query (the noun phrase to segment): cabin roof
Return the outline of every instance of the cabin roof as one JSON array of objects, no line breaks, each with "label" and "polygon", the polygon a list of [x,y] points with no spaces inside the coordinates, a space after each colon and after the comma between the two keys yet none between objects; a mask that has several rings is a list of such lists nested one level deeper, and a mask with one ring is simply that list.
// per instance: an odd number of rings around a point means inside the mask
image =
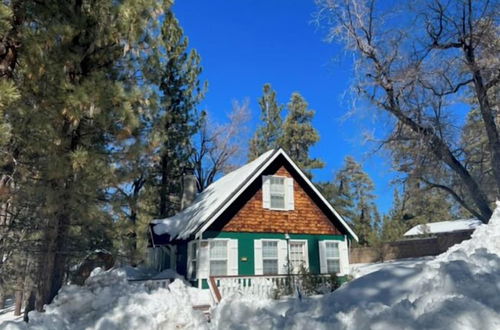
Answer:
[{"label": "cabin roof", "polygon": [[339,220],[341,224],[346,230],[352,238],[358,240],[357,236],[338,213],[322,195],[306,176],[281,148],[269,150],[256,159],[222,177],[210,185],[201,193],[197,196],[191,205],[182,211],[171,217],[163,219],[156,219],[151,222],[153,234],[156,236],[168,234],[170,240],[179,239],[187,239],[193,235],[197,237],[207,229],[219,216],[224,210],[232,204],[235,200],[255,179],[259,178],[262,173],[279,155],[283,155],[288,162],[295,168],[305,181]]},{"label": "cabin roof", "polygon": [[404,234],[404,236],[415,236],[425,234],[434,234],[451,232],[469,230],[474,230],[483,223],[479,220],[475,219],[462,219],[458,220],[446,221],[439,222],[435,222],[424,224],[417,225],[413,227]]}]

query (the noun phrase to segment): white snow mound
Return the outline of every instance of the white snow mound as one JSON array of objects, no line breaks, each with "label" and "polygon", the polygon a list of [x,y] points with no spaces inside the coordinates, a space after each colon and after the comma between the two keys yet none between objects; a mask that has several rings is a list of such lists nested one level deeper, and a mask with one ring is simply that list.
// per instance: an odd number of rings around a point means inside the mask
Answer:
[{"label": "white snow mound", "polygon": [[104,271],[96,269],[83,286],[71,285],[63,287],[53,302],[45,307],[45,313],[30,312],[30,323],[4,323],[0,327],[6,329],[34,329],[38,330],[89,329],[101,330],[142,329],[207,329],[207,324],[205,318],[201,312],[193,310],[191,302],[194,288],[189,288],[180,280],[176,280],[165,289],[161,288],[148,293],[144,285],[128,283],[126,272],[122,269]]},{"label": "white snow mound", "polygon": [[[454,246],[444,253],[431,260],[426,260],[410,265],[395,266],[368,274],[353,281],[334,292],[319,298],[308,298],[301,301],[289,302],[285,311],[282,302],[266,303],[245,299],[244,306],[236,301],[221,304],[216,312],[213,324],[225,329],[259,329],[261,325],[276,329],[424,329],[500,329],[500,202],[497,202],[497,207],[488,225],[478,227],[470,239]],[[244,311],[245,317],[240,319],[241,311]]]}]

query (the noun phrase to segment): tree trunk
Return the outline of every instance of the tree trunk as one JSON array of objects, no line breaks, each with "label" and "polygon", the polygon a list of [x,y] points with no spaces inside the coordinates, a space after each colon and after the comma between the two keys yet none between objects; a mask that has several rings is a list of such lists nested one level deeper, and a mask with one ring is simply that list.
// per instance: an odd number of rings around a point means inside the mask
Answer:
[{"label": "tree trunk", "polygon": [[168,202],[168,186],[167,188],[169,178],[168,177],[168,156],[164,155],[161,160],[161,178],[160,195],[159,212],[159,216],[163,218],[168,216],[167,208]]},{"label": "tree trunk", "polygon": [[473,72],[473,76],[474,86],[478,101],[481,114],[487,135],[489,148],[491,153],[491,163],[494,179],[495,177],[496,189],[496,198],[500,200],[500,137],[493,114],[493,110],[489,102],[486,88],[484,84],[482,76],[475,62],[474,55],[470,54],[467,58],[470,66]]},{"label": "tree trunk", "polygon": [[0,289],[0,309],[4,309],[5,307],[6,300],[6,296],[5,292],[1,287]]},{"label": "tree trunk", "polygon": [[386,107],[386,110],[391,113],[402,123],[419,135],[429,140],[429,146],[434,155],[452,169],[459,177],[467,189],[471,198],[476,206],[482,222],[487,223],[492,215],[492,211],[490,207],[486,196],[477,183],[467,170],[456,158],[452,153],[449,148],[432,130],[417,123],[403,113],[399,107],[392,88],[388,86],[386,82],[379,82],[381,86],[384,86],[389,100],[389,106]]},{"label": "tree trunk", "polygon": [[[21,314],[22,305],[23,301],[23,291],[22,286],[17,288],[16,287],[15,296],[15,302],[14,315],[16,316],[20,316]],[[19,285],[19,280],[18,283]]]},{"label": "tree trunk", "polygon": [[32,290],[29,295],[29,297],[27,300],[26,306],[24,312],[23,318],[24,322],[29,322],[29,318],[28,316],[29,312],[35,309],[35,292]]}]

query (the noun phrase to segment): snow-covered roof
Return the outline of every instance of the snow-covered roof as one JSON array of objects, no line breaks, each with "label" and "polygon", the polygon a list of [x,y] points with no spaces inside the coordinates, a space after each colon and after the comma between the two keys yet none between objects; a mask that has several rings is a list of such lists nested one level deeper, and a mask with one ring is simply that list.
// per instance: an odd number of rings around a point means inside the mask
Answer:
[{"label": "snow-covered roof", "polygon": [[224,176],[207,187],[203,192],[198,195],[190,206],[170,218],[152,220],[154,234],[159,235],[169,234],[170,240],[177,239],[186,239],[193,235],[197,237],[208,228],[227,207],[257,178],[278,156],[282,155],[294,168],[304,180],[340,222],[353,239],[358,240],[357,236],[338,213],[317,189],[302,171],[281,148],[269,150],[253,161],[234,171]]},{"label": "snow-covered roof", "polygon": [[444,221],[440,222],[436,222],[425,224],[421,224],[413,227],[404,234],[404,236],[413,236],[425,234],[432,234],[452,232],[458,231],[471,230],[475,229],[483,223],[479,220],[475,219],[459,219],[461,220]]},{"label": "snow-covered roof", "polygon": [[154,233],[158,235],[169,234],[172,239],[176,238],[185,239],[191,235],[215,213],[240,187],[243,184],[275,153],[275,150],[269,150],[253,161],[231,172],[208,186],[203,192],[198,195],[190,206],[170,218],[152,220]]}]

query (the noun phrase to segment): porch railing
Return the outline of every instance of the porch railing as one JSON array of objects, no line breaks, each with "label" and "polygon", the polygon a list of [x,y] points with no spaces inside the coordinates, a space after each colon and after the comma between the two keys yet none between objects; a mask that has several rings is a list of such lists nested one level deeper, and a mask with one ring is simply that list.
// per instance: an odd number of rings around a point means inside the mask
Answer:
[{"label": "porch railing", "polygon": [[[297,289],[301,290],[301,286],[302,284],[299,275],[293,274],[289,275],[266,275],[244,276],[214,276],[209,278],[209,285],[212,295],[216,302],[219,302],[222,297],[236,293],[255,296],[263,298],[274,298],[278,290],[288,286],[294,293]],[[319,285],[328,285],[329,275],[316,275],[317,280]]]}]

